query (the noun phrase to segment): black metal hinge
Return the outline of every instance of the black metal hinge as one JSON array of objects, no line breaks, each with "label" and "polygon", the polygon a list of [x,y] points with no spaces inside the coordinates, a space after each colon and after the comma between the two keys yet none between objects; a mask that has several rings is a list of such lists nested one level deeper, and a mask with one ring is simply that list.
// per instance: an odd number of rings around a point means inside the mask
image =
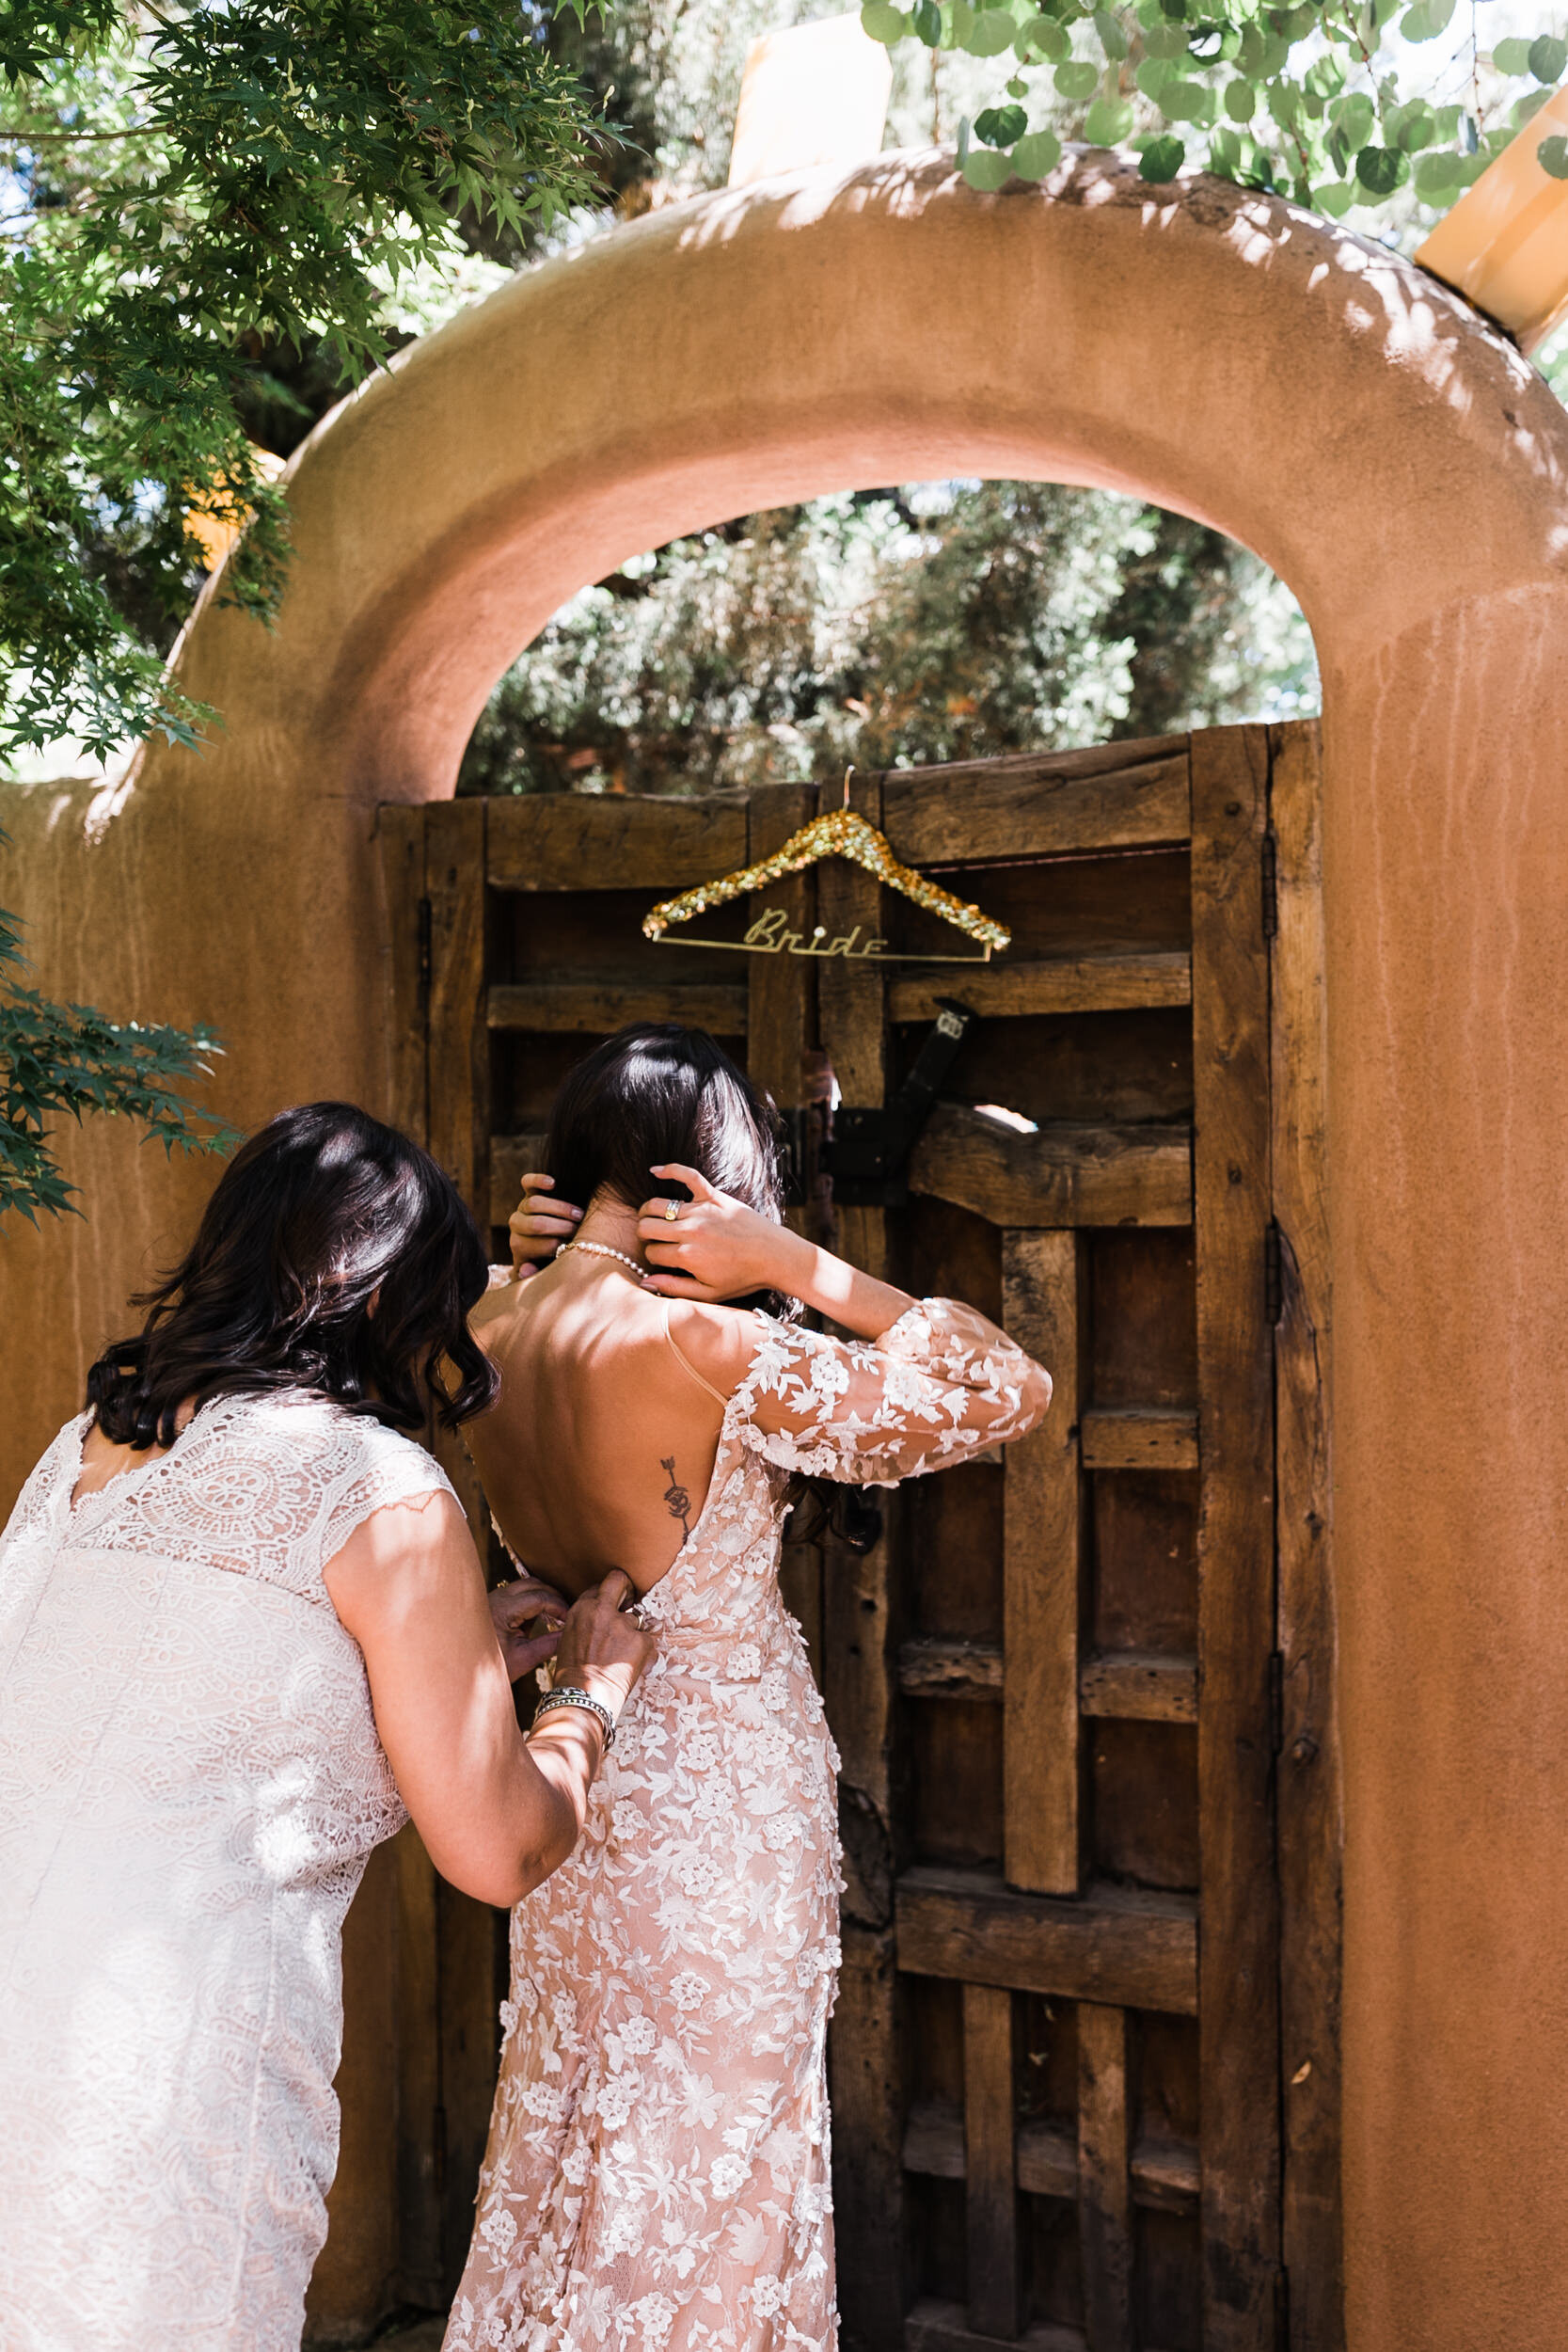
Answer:
[{"label": "black metal hinge", "polygon": [[955,999],[938,998],[939,1013],[895,1098],[879,1107],[841,1107],[833,1112],[821,1164],[832,1180],[833,1200],[840,1205],[903,1207],[909,1200],[905,1165],[974,1015]]},{"label": "black metal hinge", "polygon": [[419,999],[420,1010],[427,1009],[431,991],[433,961],[433,908],[431,898],[427,895],[418,901],[417,917],[417,966]]},{"label": "black metal hinge", "polygon": [[1264,832],[1261,844],[1261,914],[1262,935],[1265,941],[1272,941],[1278,933],[1278,897],[1277,847],[1275,835],[1271,826]]}]

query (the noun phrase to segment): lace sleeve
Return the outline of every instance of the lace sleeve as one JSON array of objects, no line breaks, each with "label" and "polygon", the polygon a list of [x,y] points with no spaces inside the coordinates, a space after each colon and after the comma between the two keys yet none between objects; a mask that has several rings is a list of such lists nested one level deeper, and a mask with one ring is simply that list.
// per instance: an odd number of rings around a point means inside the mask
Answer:
[{"label": "lace sleeve", "polygon": [[430,1454],[412,1439],[363,1420],[355,1423],[341,1453],[315,1533],[323,1569],[366,1518],[378,1509],[443,1492],[457,1497],[449,1478]]},{"label": "lace sleeve", "polygon": [[846,1343],[758,1315],[760,1344],[726,1411],[725,1429],[783,1469],[848,1483],[884,1486],[952,1464],[1025,1433],[1041,1418],[1051,1399],[1050,1376],[991,1322],[960,1302],[933,1298],[911,1308],[876,1343]]}]

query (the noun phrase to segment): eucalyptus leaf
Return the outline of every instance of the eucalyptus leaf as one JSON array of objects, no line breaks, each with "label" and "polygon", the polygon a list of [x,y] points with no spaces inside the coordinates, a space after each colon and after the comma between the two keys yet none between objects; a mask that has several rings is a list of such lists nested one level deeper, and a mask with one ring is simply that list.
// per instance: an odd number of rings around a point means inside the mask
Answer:
[{"label": "eucalyptus leaf", "polygon": [[909,20],[904,10],[893,4],[893,0],[867,0],[861,13],[862,27],[871,40],[891,47],[903,39],[909,27]]},{"label": "eucalyptus leaf", "polygon": [[1548,102],[1553,93],[1549,88],[1543,87],[1528,92],[1516,101],[1510,113],[1511,121],[1516,129],[1523,129]]},{"label": "eucalyptus leaf", "polygon": [[1061,140],[1049,129],[1026,135],[1018,141],[1013,151],[1012,164],[1016,176],[1036,182],[1048,175],[1062,159]]},{"label": "eucalyptus leaf", "polygon": [[1140,154],[1141,176],[1148,183],[1158,184],[1169,182],[1177,176],[1185,159],[1185,149],[1180,137],[1167,135],[1153,138],[1142,148]]},{"label": "eucalyptus leaf", "polygon": [[968,54],[984,58],[997,56],[1014,46],[1019,27],[1010,11],[1004,8],[983,8],[976,13],[967,37],[962,45]]},{"label": "eucalyptus leaf", "polygon": [[1369,145],[1360,151],[1356,158],[1356,178],[1361,187],[1373,197],[1386,197],[1404,182],[1409,172],[1409,158],[1399,150]]},{"label": "eucalyptus leaf", "polygon": [[1172,60],[1162,57],[1147,57],[1140,61],[1134,71],[1134,84],[1142,94],[1156,101],[1162,87],[1178,75],[1179,70]]},{"label": "eucalyptus leaf", "polygon": [[974,119],[974,135],[990,147],[1010,149],[1027,129],[1027,117],[1022,107],[1015,103],[1001,107],[987,108]]},{"label": "eucalyptus leaf", "polygon": [[1075,103],[1090,99],[1098,87],[1100,77],[1098,70],[1088,61],[1073,60],[1056,66],[1053,76],[1055,87],[1064,98]]},{"label": "eucalyptus leaf", "polygon": [[1165,85],[1158,103],[1168,120],[1189,121],[1201,126],[1212,122],[1214,115],[1214,93],[1208,86],[1191,80],[1178,80]]},{"label": "eucalyptus leaf", "polygon": [[1342,182],[1321,183],[1312,189],[1311,197],[1314,207],[1330,218],[1342,218],[1355,200],[1355,190],[1353,184]]},{"label": "eucalyptus leaf", "polygon": [[1492,61],[1497,72],[1511,76],[1522,76],[1530,72],[1531,40],[1519,38],[1508,38],[1495,45]]},{"label": "eucalyptus leaf", "polygon": [[1453,194],[1460,184],[1462,159],[1449,149],[1422,155],[1416,167],[1414,180],[1417,194],[1428,201],[1440,201]]},{"label": "eucalyptus leaf", "polygon": [[1119,63],[1129,55],[1129,42],[1126,35],[1115,15],[1108,8],[1101,8],[1094,11],[1093,20],[1097,35],[1104,54],[1109,60]]},{"label": "eucalyptus leaf", "polygon": [[1066,28],[1054,19],[1042,13],[1030,18],[1016,36],[1015,47],[1020,56],[1025,59],[1037,55],[1053,62],[1065,61],[1071,54],[1071,40]]},{"label": "eucalyptus leaf", "polygon": [[1235,79],[1227,85],[1223,94],[1223,101],[1226,112],[1232,121],[1243,124],[1251,119],[1257,105],[1258,92],[1254,85],[1243,79]]},{"label": "eucalyptus leaf", "polygon": [[1004,186],[1012,175],[1012,164],[1009,156],[990,149],[971,151],[962,167],[963,177],[971,186],[981,192],[994,192]]},{"label": "eucalyptus leaf", "polygon": [[1128,101],[1100,97],[1090,107],[1084,123],[1084,137],[1090,146],[1113,148],[1126,138],[1132,127],[1133,110]]},{"label": "eucalyptus leaf", "polygon": [[1531,42],[1528,55],[1528,70],[1538,82],[1553,86],[1560,81],[1568,63],[1568,43],[1555,36],[1544,34]]},{"label": "eucalyptus leaf", "polygon": [[934,50],[939,46],[942,33],[942,11],[936,0],[917,0],[911,13],[911,24],[915,37],[927,47]]},{"label": "eucalyptus leaf", "polygon": [[1568,181],[1568,138],[1560,135],[1553,135],[1542,140],[1536,150],[1537,159],[1544,170],[1555,180]]}]

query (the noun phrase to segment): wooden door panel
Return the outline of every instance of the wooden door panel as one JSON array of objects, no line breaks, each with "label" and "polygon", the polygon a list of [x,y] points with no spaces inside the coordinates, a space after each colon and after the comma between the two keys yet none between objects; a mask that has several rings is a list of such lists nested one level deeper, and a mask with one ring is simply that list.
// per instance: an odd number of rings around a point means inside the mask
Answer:
[{"label": "wooden door panel", "polygon": [[[905,1206],[833,1206],[820,1184],[792,1221],[906,1288],[972,1298],[1053,1367],[1055,1409],[1022,1444],[887,1497],[882,1539],[863,1557],[834,1541],[787,1547],[784,1571],[843,1755],[844,1969],[830,2053],[845,2352],[1341,2352],[1338,2198],[1338,1800],[1323,1378],[1327,1357],[1315,729],[1258,729],[856,779],[852,797],[899,850],[1012,926],[1013,949],[988,965],[739,960],[641,937],[649,899],[764,855],[838,794],[792,786],[687,800],[524,800],[384,814],[384,869],[395,930],[391,1041],[398,1117],[430,1139],[490,1221],[498,1248],[561,1078],[588,1044],[630,1019],[682,1019],[712,1029],[786,1107],[823,1102],[832,1074],[847,1105],[878,1106],[911,1065],[944,995],[977,1016],[911,1162]],[[448,2272],[488,2091],[494,1947],[411,1851],[404,1872],[408,1993],[402,2063],[412,2129],[404,2165],[409,2293]],[[902,955],[963,954],[963,942],[857,868],[832,863],[702,917],[704,933],[736,941],[763,904],[787,906],[792,930],[877,932]]]}]

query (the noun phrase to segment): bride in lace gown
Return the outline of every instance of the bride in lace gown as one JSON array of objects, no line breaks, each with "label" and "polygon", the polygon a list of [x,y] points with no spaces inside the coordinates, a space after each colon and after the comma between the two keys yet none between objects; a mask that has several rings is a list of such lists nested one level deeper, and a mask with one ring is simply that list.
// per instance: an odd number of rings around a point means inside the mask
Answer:
[{"label": "bride in lace gown", "polygon": [[[68,1422],[31,1475],[0,1543],[0,2334],[5,2352],[296,2352],[336,2156],[341,1925],[372,1848],[412,1815],[445,1875],[484,1900],[510,1902],[566,1856],[579,1829],[604,1735],[589,1709],[558,1706],[524,1746],[467,1526],[441,1470],[406,1435],[433,1405],[452,1422],[487,1404],[495,1380],[462,1321],[487,1279],[479,1236],[444,1174],[408,1141],[345,1105],[286,1112],[251,1140],[221,1179],[186,1261],[156,1295],[146,1328],[93,1367],[87,1411]],[[578,1603],[557,1663],[613,1714],[649,1649],[610,1584]],[[445,1350],[459,1379],[450,1398],[429,1369]]]},{"label": "bride in lace gown", "polygon": [[[503,1377],[500,1405],[466,1433],[501,1530],[529,1570],[570,1591],[612,1557],[626,1564],[657,1645],[569,1863],[515,1911],[502,2060],[470,2254],[446,2335],[446,2352],[814,2352],[836,2343],[825,2039],[838,1961],[835,1755],[798,1629],[778,1592],[781,1529],[798,1477],[879,1485],[947,1467],[1031,1428],[1049,1404],[1048,1375],[979,1312],[949,1300],[916,1301],[815,1248],[782,1226],[774,1115],[710,1039],[674,1027],[625,1031],[573,1073],[557,1103],[547,1156],[558,1198],[542,1208],[544,1178],[513,1227],[525,1250],[542,1234],[576,1233],[546,1274],[490,1293],[473,1326]],[[833,1318],[847,1340],[803,1329],[797,1301]]]}]

